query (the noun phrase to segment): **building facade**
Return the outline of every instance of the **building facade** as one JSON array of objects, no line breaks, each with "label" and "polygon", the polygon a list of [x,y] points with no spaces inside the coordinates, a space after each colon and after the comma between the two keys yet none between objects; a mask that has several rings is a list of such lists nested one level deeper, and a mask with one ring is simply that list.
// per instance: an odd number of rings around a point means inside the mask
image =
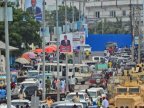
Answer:
[{"label": "building facade", "polygon": [[[130,14],[133,10],[132,7],[137,7],[137,6],[142,9],[143,5],[143,0],[91,0],[85,4],[85,9],[86,17],[90,20],[100,20],[107,19],[105,20],[114,22],[117,21],[117,18],[121,19],[123,22],[128,21],[130,21]],[[142,13],[142,10],[141,11]]]}]

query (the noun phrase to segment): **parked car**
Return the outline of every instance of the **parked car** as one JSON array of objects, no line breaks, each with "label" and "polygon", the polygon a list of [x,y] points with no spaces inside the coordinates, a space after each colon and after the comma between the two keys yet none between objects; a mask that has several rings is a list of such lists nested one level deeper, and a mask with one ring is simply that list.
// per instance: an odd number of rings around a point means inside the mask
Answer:
[{"label": "parked car", "polygon": [[[87,105],[88,107],[88,103],[91,102],[90,98],[87,93],[79,92],[78,93],[80,99],[80,103],[84,104],[82,105],[86,107]],[[73,97],[76,96],[76,92],[72,92],[68,94],[67,95],[65,99],[65,101],[73,101]]]},{"label": "parked car", "polygon": [[108,59],[107,59],[103,56],[93,56],[92,59],[92,61],[99,62],[103,62],[108,63]]},{"label": "parked car", "polygon": [[106,84],[107,80],[105,79],[103,74],[101,73],[102,74],[92,73],[90,80],[89,78],[90,87],[97,86],[97,87],[101,87],[105,88],[106,86]]},{"label": "parked car", "polygon": [[[98,102],[97,101],[98,96],[99,97],[103,97],[102,96],[107,94],[107,92],[101,87],[93,88],[95,87],[87,89],[88,92],[90,96],[93,100],[94,101]],[[81,90],[80,92],[85,92],[85,90]]]},{"label": "parked car", "polygon": [[24,107],[22,108],[26,107],[26,105],[32,106],[31,105],[31,101],[30,101],[26,99],[16,99],[11,101],[12,105],[16,107],[19,106],[19,108],[21,108]]}]

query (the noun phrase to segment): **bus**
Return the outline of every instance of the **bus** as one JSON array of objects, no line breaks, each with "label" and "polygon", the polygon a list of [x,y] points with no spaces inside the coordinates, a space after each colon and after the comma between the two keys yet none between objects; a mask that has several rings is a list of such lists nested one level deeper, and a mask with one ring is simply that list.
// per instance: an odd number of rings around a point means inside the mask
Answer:
[{"label": "bus", "polygon": [[[64,78],[67,76],[65,75],[72,76],[74,74],[75,78],[76,78],[76,82],[79,83],[85,83],[86,79],[87,81],[88,79],[91,75],[90,71],[89,70],[89,66],[85,64],[75,64],[75,68],[73,68],[73,65],[74,64],[67,64],[68,68],[68,72],[66,74],[66,64],[64,63],[59,63],[59,74],[60,78]],[[57,75],[57,63],[45,63],[45,73],[51,73],[52,75],[56,77]],[[35,65],[36,71],[34,72],[38,72],[36,73],[41,74],[43,70],[43,63],[39,63]],[[73,73],[73,69],[74,69],[75,72]],[[30,75],[30,70],[29,73]]]}]

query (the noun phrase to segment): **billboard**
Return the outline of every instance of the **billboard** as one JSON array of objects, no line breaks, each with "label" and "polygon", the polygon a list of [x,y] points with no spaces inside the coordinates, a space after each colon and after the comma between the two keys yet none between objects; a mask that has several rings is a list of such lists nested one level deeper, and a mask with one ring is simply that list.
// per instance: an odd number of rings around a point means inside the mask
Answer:
[{"label": "billboard", "polygon": [[32,16],[38,21],[42,21],[42,8],[43,10],[42,6],[43,0],[25,0],[25,11],[27,12]]},{"label": "billboard", "polygon": [[63,53],[69,53],[73,52],[73,41],[72,37],[73,37],[72,33],[68,33],[66,34],[61,34],[60,37],[60,52]]},{"label": "billboard", "polygon": [[79,46],[85,45],[85,32],[74,32],[73,35],[73,47],[74,49],[78,47]]}]

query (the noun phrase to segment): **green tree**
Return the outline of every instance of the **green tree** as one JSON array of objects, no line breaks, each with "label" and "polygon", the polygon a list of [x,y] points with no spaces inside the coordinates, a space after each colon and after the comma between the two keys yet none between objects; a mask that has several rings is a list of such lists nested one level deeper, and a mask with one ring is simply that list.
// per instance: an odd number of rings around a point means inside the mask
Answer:
[{"label": "green tree", "polygon": [[[34,45],[39,45],[37,44],[41,43],[41,39],[38,32],[39,32],[40,28],[40,23],[34,20],[33,17],[32,17],[27,13],[21,10],[22,9],[17,9],[13,8],[13,21],[11,22],[9,22],[9,39],[10,45],[11,45],[15,46],[19,48],[21,47],[21,43],[25,43],[25,44],[28,49],[28,45],[32,43],[36,44]],[[4,22],[0,22],[0,36],[2,36],[2,41],[4,41]]]},{"label": "green tree", "polygon": [[[58,16],[59,20],[59,26],[61,26],[65,24],[65,6],[59,6],[58,14],[59,18]],[[72,7],[68,7],[67,5],[67,20],[70,22],[72,22]],[[79,12],[77,8],[75,6],[74,8],[74,13],[75,21],[78,21],[79,19]],[[51,21],[55,24],[52,25],[56,25],[56,21],[55,23],[56,19],[56,11],[55,10],[51,12],[51,18],[54,19],[49,21]]]},{"label": "green tree", "polygon": [[92,33],[101,34],[103,30],[104,35],[105,34],[123,34],[130,33],[130,26],[129,22],[124,22],[126,23],[122,22],[121,18],[116,18],[117,21],[115,22],[111,22],[106,20],[106,19],[103,21],[97,22],[91,27],[89,31],[91,32],[89,33]]}]

